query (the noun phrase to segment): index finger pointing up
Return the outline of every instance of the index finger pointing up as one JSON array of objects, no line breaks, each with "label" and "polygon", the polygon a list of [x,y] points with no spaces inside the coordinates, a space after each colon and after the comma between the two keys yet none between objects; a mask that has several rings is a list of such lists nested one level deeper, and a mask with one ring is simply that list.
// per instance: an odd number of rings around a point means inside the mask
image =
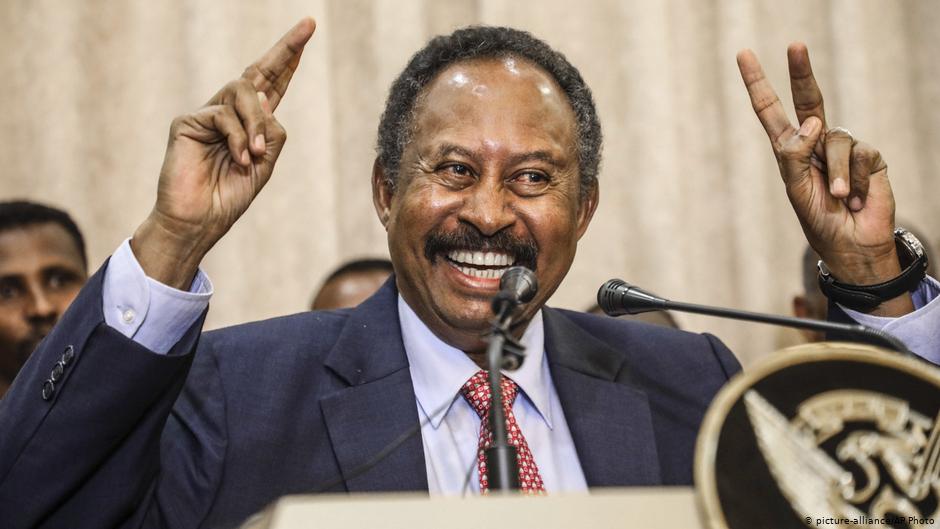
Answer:
[{"label": "index finger pointing up", "polygon": [[298,64],[305,45],[312,35],[316,27],[316,23],[312,17],[304,17],[292,28],[271,48],[258,60],[246,68],[242,77],[252,83],[256,90],[265,94],[273,111],[276,107],[286,92],[289,83]]},{"label": "index finger pointing up", "polygon": [[737,61],[740,72],[747,89],[753,108],[770,139],[775,151],[779,149],[785,134],[788,138],[795,130],[788,118],[781,102],[766,76],[755,54],[748,48],[738,53]]},{"label": "index finger pointing up", "polygon": [[806,45],[798,42],[791,44],[788,48],[788,58],[792,97],[798,121],[802,123],[808,117],[815,116],[821,120],[824,131],[826,124],[823,97],[814,77]]}]

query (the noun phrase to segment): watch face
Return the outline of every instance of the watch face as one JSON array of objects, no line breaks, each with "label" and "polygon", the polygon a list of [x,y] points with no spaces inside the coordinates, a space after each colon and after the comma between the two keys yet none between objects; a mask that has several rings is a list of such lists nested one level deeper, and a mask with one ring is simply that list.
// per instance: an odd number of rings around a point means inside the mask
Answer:
[{"label": "watch face", "polygon": [[921,242],[911,233],[907,230],[899,227],[895,231],[895,236],[900,238],[904,244],[910,251],[912,255],[912,261],[924,256],[925,254],[925,250]]}]

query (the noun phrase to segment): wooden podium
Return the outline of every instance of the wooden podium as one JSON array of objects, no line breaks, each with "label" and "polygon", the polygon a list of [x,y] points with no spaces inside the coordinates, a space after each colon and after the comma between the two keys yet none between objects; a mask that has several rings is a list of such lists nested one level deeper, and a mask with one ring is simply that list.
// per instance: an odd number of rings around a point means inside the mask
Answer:
[{"label": "wooden podium", "polygon": [[542,497],[430,498],[425,495],[406,495],[396,494],[289,496],[282,498],[243,525],[241,529],[302,529],[311,528],[376,529],[418,529],[422,528],[475,529],[488,526],[487,521],[502,520],[498,527],[565,529],[585,527],[593,529],[701,529],[692,487],[661,488],[595,489],[589,494],[552,495]]}]

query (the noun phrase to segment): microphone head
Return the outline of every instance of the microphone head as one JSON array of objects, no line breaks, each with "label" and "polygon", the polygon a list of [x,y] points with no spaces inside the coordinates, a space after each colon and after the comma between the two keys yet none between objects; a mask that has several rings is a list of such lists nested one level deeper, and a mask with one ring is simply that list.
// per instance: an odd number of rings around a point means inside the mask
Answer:
[{"label": "microphone head", "polygon": [[624,281],[615,278],[609,280],[602,284],[597,293],[597,304],[606,315],[613,316],[618,316],[626,313],[621,310],[617,310],[618,305],[617,299],[621,290],[628,285]]},{"label": "microphone head", "polygon": [[597,298],[598,305],[608,316],[618,316],[626,314],[635,314],[666,309],[666,300],[623,281],[619,279],[611,279],[604,283],[598,291]]},{"label": "microphone head", "polygon": [[538,283],[534,272],[523,266],[513,266],[506,271],[501,277],[500,282],[500,290],[509,293],[512,298],[519,303],[527,303],[533,299],[538,290]]}]

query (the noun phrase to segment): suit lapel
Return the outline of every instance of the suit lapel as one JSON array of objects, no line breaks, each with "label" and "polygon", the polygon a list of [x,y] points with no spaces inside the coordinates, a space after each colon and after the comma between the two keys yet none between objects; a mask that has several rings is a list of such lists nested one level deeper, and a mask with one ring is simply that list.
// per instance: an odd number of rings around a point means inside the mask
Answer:
[{"label": "suit lapel", "polygon": [[360,472],[385,449],[419,424],[415,395],[402,340],[397,309],[397,292],[392,277],[374,296],[352,311],[325,363],[349,386],[321,399],[320,405],[335,455],[350,492],[428,490],[425,460],[420,432],[416,432],[366,472]]},{"label": "suit lapel", "polygon": [[545,345],[554,384],[558,393],[588,486],[656,485],[661,482],[657,451],[650,409],[646,394],[631,382],[629,370],[624,364],[624,356],[593,337],[556,310],[545,308],[543,314],[545,325]]},{"label": "suit lapel", "polygon": [[[392,277],[377,294],[353,310],[325,362],[348,386],[321,399],[320,404],[333,450],[350,492],[428,490],[425,460],[420,432],[414,434],[368,470],[360,471],[385,449],[419,424],[415,395],[402,340],[397,308],[397,293]],[[556,310],[544,308],[545,346],[553,378],[588,486],[656,485],[661,481],[650,410],[646,394],[632,383],[623,356],[589,334]]]}]

